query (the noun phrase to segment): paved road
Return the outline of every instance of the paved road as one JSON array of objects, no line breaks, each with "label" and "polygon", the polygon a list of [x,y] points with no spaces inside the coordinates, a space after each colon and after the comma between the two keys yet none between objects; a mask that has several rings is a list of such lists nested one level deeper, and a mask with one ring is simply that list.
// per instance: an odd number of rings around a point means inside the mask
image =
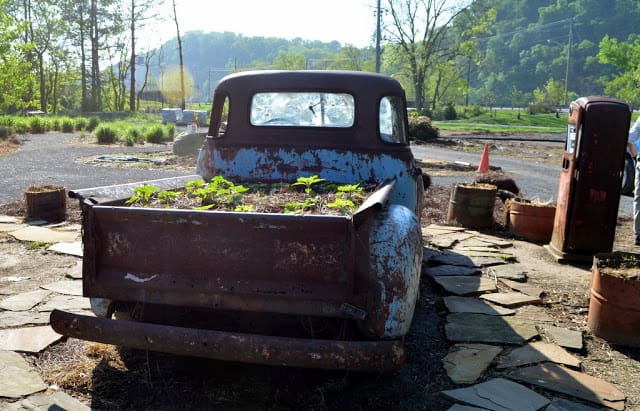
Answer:
[{"label": "paved road", "polygon": [[[186,172],[163,170],[148,170],[112,167],[99,167],[83,164],[74,160],[80,158],[104,154],[122,154],[145,153],[157,151],[169,151],[167,146],[123,147],[74,144],[71,134],[50,133],[43,135],[28,135],[24,137],[24,143],[18,151],[0,158],[0,204],[21,199],[26,188],[32,184],[52,184],[64,186],[68,189],[78,189],[190,174]],[[526,197],[555,201],[557,195],[560,167],[555,165],[527,162],[517,159],[491,154],[491,165],[500,167],[512,176]],[[413,150],[417,158],[428,158],[449,161],[461,161],[477,165],[480,159],[478,153],[468,153],[432,147],[414,146]],[[433,177],[434,184],[449,185],[462,182],[472,182],[474,176],[464,177]],[[632,202],[630,197],[622,196],[619,209],[622,214],[632,215]]]},{"label": "paved road", "polygon": [[[519,159],[490,154],[490,162],[492,166],[498,166],[514,178],[524,196],[531,199],[538,199],[542,201],[556,201],[558,192],[559,179],[561,170],[560,165],[526,162]],[[481,156],[477,153],[469,153],[444,149],[435,147],[413,146],[412,149],[416,157],[450,161],[460,161],[478,165]],[[448,177],[439,177],[435,176],[431,178],[434,184],[443,185],[451,185],[455,183],[469,183],[474,180],[474,176],[462,177],[458,176]],[[619,214],[632,215],[632,199],[627,196],[621,196],[619,207]]]},{"label": "paved road", "polygon": [[83,157],[106,154],[116,155],[121,154],[148,153],[156,151],[170,151],[170,147],[162,146],[128,147],[85,145],[74,143],[71,134],[50,133],[42,135],[27,135],[23,137],[24,144],[15,152],[0,158],[0,204],[21,199],[26,188],[33,184],[44,184],[61,185],[69,189],[76,189],[176,176],[190,174],[186,172],[172,171],[145,170],[113,167],[100,167],[82,164],[73,160]]}]

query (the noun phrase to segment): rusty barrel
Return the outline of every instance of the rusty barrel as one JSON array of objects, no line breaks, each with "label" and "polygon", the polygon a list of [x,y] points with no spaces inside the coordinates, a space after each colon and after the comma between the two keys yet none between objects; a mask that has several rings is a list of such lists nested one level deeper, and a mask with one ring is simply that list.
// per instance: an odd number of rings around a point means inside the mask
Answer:
[{"label": "rusty barrel", "polygon": [[66,215],[66,192],[64,186],[52,185],[32,185],[24,191],[24,196],[27,207],[27,218],[32,219],[41,219],[50,222],[56,222],[64,220]]},{"label": "rusty barrel", "polygon": [[640,347],[640,254],[620,252],[602,253],[594,255],[592,282],[588,318],[588,327],[593,334],[611,343],[634,347]]},{"label": "rusty barrel", "polygon": [[497,185],[481,183],[463,184],[458,183],[453,185],[449,203],[448,214],[447,218],[450,222],[455,220],[463,226],[474,228],[482,228],[491,226],[494,223],[493,214],[497,189]]},{"label": "rusty barrel", "polygon": [[548,204],[542,204],[514,201],[510,201],[508,206],[509,220],[509,231],[514,235],[530,241],[539,242],[549,242],[553,231],[556,207]]}]

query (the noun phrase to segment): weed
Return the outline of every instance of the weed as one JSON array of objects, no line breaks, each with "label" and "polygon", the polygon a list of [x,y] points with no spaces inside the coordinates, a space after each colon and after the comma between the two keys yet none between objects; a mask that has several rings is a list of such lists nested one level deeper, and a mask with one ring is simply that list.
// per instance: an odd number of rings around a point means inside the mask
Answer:
[{"label": "weed", "polygon": [[239,202],[242,194],[247,192],[248,188],[241,185],[237,185],[221,176],[215,176],[210,182],[192,191],[192,195],[198,197],[203,205],[237,205]]},{"label": "weed", "polygon": [[136,203],[140,203],[143,207],[148,206],[152,199],[154,194],[160,190],[158,187],[151,185],[144,184],[146,185],[134,188],[134,195],[130,199],[126,201],[126,204],[129,205]]},{"label": "weed", "polygon": [[338,209],[341,213],[347,215],[352,214],[356,207],[355,203],[349,199],[340,198],[336,198],[333,202],[327,204],[327,207],[332,208]]},{"label": "weed", "polygon": [[295,186],[304,186],[305,188],[304,190],[307,195],[315,194],[311,185],[326,181],[320,178],[316,175],[306,177],[299,177],[295,182],[290,185]]},{"label": "weed", "polygon": [[178,192],[173,191],[163,190],[157,194],[157,199],[162,203],[168,206],[175,203],[176,200],[178,196]]},{"label": "weed", "polygon": [[322,199],[318,196],[306,198],[304,202],[292,202],[285,204],[284,212],[290,214],[301,214],[306,211],[312,211],[318,208],[321,205]]}]

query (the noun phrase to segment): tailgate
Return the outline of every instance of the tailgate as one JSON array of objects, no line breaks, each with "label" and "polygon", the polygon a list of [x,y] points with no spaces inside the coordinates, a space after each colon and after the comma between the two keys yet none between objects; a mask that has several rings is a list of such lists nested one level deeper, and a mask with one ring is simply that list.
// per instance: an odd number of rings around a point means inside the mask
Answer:
[{"label": "tailgate", "polygon": [[354,269],[354,232],[350,217],[245,213],[96,206],[83,201],[84,295],[118,300],[198,307],[340,316],[340,306],[352,300]]}]

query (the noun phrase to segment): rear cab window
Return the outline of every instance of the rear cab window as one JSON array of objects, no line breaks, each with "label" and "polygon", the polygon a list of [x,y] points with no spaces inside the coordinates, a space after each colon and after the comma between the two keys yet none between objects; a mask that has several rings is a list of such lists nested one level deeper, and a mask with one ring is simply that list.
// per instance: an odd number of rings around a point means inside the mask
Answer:
[{"label": "rear cab window", "polygon": [[295,127],[321,127],[348,128],[353,126],[355,117],[355,101],[353,96],[347,93],[307,92],[261,92],[252,96],[250,115],[250,124],[254,126]]}]

